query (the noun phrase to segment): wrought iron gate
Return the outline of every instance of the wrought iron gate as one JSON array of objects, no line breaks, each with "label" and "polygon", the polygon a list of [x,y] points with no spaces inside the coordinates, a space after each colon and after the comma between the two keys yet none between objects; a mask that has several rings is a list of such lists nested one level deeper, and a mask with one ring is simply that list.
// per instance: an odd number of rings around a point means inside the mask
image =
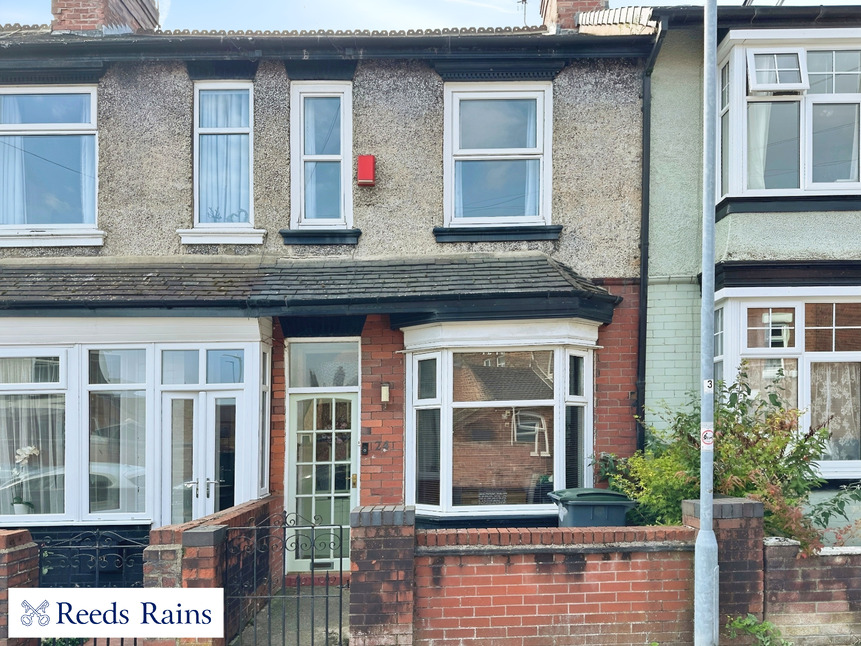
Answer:
[{"label": "wrought iron gate", "polygon": [[[349,556],[349,527],[323,524],[318,517],[314,523],[295,514],[283,512],[269,517],[259,524],[245,527],[229,527],[227,533],[224,570],[225,608],[229,643],[239,646],[278,644],[286,646],[346,646],[348,642],[349,578],[343,570]],[[286,566],[290,556],[307,560],[310,564],[310,572],[288,573]]]}]

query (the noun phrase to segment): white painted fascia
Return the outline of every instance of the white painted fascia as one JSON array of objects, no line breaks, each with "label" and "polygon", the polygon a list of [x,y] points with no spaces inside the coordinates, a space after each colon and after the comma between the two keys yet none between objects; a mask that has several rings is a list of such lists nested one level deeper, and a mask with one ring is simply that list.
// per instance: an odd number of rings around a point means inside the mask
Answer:
[{"label": "white painted fascia", "polygon": [[134,317],[130,318],[86,317],[47,317],[18,317],[0,318],[0,345],[23,346],[73,344],[152,343],[188,343],[261,342],[267,338],[268,325],[255,318],[175,317]]},{"label": "white painted fascia", "polygon": [[598,330],[601,324],[597,322],[573,318],[571,319],[542,319],[466,322],[442,322],[403,328],[405,350],[416,351],[443,348],[525,346],[577,346],[585,348],[597,348]]}]

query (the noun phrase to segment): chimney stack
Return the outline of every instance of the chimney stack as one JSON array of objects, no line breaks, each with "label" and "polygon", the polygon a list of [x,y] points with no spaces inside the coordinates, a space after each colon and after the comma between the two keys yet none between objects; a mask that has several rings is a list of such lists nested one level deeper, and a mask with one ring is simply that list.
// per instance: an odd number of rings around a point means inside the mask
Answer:
[{"label": "chimney stack", "polygon": [[103,33],[131,33],[156,30],[159,24],[158,0],[52,0],[52,11],[53,17],[52,30],[66,32]]},{"label": "chimney stack", "polygon": [[577,15],[581,12],[586,12],[608,9],[609,0],[541,0],[540,9],[544,25],[548,27],[551,32],[574,29],[578,28]]}]

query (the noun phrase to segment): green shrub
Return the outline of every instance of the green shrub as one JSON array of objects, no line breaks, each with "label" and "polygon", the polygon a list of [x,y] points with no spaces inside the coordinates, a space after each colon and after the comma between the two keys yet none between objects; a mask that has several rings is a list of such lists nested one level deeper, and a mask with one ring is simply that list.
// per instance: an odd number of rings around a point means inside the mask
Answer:
[{"label": "green shrub", "polygon": [[764,646],[792,646],[792,642],[783,639],[779,630],[771,622],[758,620],[752,613],[744,617],[739,616],[734,618],[730,617],[727,624],[730,638],[736,638],[739,633],[752,636],[755,639],[755,643]]},{"label": "green shrub", "polygon": [[[861,500],[861,488],[852,488],[836,503],[822,507],[811,517],[803,515],[802,510],[810,491],[823,483],[814,464],[825,453],[829,432],[823,427],[799,431],[799,411],[785,406],[779,381],[755,398],[743,370],[738,380],[730,385],[720,384],[716,393],[714,418],[715,432],[714,492],[730,496],[747,496],[763,502],[766,534],[799,539],[804,554],[821,549],[821,533],[813,524],[836,514],[842,514],[847,500]],[[682,411],[663,410],[659,416],[666,422],[666,429],[646,427],[647,447],[628,459],[604,454],[598,459],[599,476],[606,477],[611,487],[639,502],[637,509],[631,512],[631,521],[644,524],[677,524],[681,522],[681,500],[699,497],[700,437],[699,397],[691,396],[689,403]]]}]

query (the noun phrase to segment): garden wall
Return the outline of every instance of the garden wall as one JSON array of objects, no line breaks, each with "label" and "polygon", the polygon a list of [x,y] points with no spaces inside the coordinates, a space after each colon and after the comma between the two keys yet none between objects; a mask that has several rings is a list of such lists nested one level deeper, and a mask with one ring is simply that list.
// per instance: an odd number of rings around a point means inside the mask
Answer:
[{"label": "garden wall", "polygon": [[[513,646],[637,645],[688,646],[693,643],[694,544],[699,518],[699,502],[686,501],[683,507],[685,527],[415,529],[413,509],[396,506],[358,508],[352,513],[351,646],[464,646],[486,644]],[[776,623],[797,646],[852,646],[861,635],[861,554],[827,551],[819,556],[799,559],[797,543],[763,539],[762,504],[742,498],[715,499],[714,520],[719,553],[721,626],[729,616],[752,614]]]}]

